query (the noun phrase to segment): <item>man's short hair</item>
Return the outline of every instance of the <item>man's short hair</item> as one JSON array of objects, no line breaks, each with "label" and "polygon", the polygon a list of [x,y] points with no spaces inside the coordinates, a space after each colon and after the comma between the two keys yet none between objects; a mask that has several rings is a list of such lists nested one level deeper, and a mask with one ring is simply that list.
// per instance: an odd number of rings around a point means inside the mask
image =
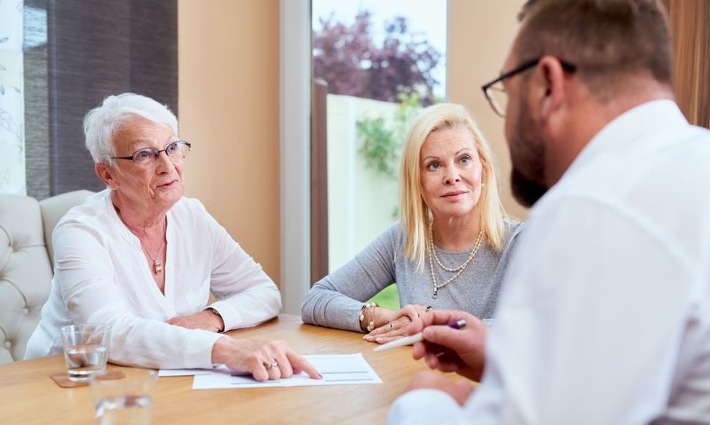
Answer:
[{"label": "man's short hair", "polygon": [[623,88],[627,81],[625,76],[648,75],[660,82],[670,84],[672,76],[672,46],[667,13],[660,0],[529,0],[523,7],[519,15],[521,23],[516,49],[520,62],[546,55],[552,55],[575,65],[580,79],[602,100]]}]

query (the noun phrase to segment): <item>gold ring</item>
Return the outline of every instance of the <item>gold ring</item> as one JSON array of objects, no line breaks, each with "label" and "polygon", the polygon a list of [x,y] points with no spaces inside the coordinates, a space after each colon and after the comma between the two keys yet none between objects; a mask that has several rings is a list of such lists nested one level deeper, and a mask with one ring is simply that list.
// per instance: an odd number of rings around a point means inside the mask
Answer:
[{"label": "gold ring", "polygon": [[273,363],[269,364],[265,362],[262,363],[263,365],[267,370],[270,369],[276,368],[278,365],[278,364],[275,360]]},{"label": "gold ring", "polygon": [[391,321],[388,325],[388,330],[390,331],[394,330],[394,325]]}]

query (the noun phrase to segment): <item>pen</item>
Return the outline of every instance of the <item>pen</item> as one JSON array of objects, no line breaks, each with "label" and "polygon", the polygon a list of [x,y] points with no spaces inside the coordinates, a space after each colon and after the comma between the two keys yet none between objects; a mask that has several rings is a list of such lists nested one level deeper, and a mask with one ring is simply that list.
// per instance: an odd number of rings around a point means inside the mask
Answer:
[{"label": "pen", "polygon": [[[414,344],[416,342],[423,340],[423,336],[421,332],[407,337],[400,338],[384,344],[375,347],[373,351],[381,351],[390,349],[402,346]],[[448,326],[455,329],[460,329],[466,326],[466,320],[461,319],[457,321],[448,323]]]}]

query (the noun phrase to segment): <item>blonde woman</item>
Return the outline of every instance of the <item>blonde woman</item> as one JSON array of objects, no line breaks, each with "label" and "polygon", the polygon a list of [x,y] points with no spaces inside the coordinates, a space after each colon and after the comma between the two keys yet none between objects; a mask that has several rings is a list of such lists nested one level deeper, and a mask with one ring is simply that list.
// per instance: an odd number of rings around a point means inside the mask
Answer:
[{"label": "blonde woman", "polygon": [[[369,341],[381,343],[406,335],[412,318],[429,310],[442,308],[464,310],[484,320],[493,317],[503,275],[518,235],[523,227],[521,223],[507,218],[501,204],[490,146],[465,108],[455,104],[437,104],[423,110],[410,128],[403,147],[400,175],[400,204],[401,220],[390,227],[352,260],[314,285],[302,304],[302,316],[305,323],[369,333],[364,338]],[[395,311],[364,302],[395,281],[397,283],[401,310]]]}]

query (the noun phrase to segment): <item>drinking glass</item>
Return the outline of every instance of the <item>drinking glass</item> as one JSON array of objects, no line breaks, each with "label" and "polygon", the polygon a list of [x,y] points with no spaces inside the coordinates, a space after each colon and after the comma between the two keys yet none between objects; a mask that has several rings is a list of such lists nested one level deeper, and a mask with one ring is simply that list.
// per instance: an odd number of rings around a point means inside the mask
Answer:
[{"label": "drinking glass", "polygon": [[106,324],[82,324],[63,326],[61,331],[64,355],[69,380],[77,382],[84,382],[89,380],[91,376],[105,372],[110,346],[111,326]]},{"label": "drinking glass", "polygon": [[104,425],[150,425],[152,418],[154,389],[158,378],[157,371],[131,370],[127,377],[120,379],[104,379],[100,376],[93,377],[90,385],[97,423]]}]

